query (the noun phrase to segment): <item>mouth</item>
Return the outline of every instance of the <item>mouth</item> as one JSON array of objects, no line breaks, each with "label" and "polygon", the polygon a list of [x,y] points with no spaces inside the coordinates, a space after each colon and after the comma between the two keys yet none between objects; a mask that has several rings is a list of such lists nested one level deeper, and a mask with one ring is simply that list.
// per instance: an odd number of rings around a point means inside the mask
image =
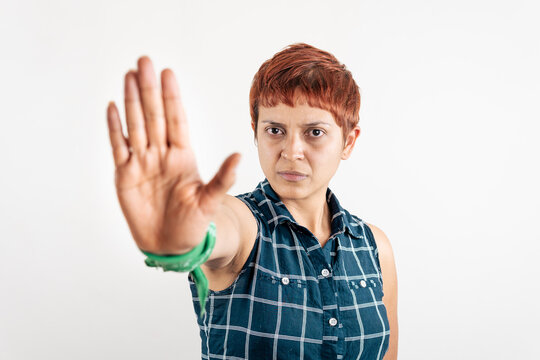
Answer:
[{"label": "mouth", "polygon": [[308,177],[306,176],[308,175],[299,172],[293,171],[283,171],[277,173],[286,180],[296,182],[296,181],[300,181]]},{"label": "mouth", "polygon": [[301,176],[305,176],[307,175],[296,171],[281,171],[277,173],[281,174],[285,174]]}]

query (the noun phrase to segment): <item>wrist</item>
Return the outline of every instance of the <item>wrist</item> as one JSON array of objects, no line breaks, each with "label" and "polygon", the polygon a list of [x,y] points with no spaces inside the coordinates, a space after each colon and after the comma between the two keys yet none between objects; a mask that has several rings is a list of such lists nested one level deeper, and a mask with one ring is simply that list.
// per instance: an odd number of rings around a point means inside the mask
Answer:
[{"label": "wrist", "polygon": [[181,254],[173,254],[169,253],[163,254],[141,250],[148,258],[144,260],[148,266],[155,267],[161,267],[166,271],[172,270],[177,271],[190,271],[197,266],[205,262],[208,258],[215,245],[215,237],[216,229],[215,224],[211,222],[207,230],[205,238],[197,245],[190,250]]}]

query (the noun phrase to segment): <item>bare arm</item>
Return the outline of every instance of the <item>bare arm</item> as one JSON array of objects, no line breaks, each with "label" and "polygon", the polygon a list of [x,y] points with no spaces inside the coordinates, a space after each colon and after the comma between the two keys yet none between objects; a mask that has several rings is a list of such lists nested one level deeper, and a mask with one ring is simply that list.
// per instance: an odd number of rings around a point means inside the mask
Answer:
[{"label": "bare arm", "polygon": [[[237,256],[245,239],[252,232],[246,232],[246,227],[252,224],[246,224],[247,217],[246,213],[247,207],[238,199],[227,194],[222,202],[214,221],[216,225],[216,242],[213,250],[209,258],[204,264],[203,268],[207,268],[215,270],[223,268],[230,264],[233,259]],[[252,214],[247,214],[249,217]],[[243,207],[243,209],[238,208]]]},{"label": "bare arm", "polygon": [[397,303],[398,297],[397,274],[393,251],[389,240],[383,231],[372,224],[368,224],[375,238],[379,254],[379,259],[383,280],[383,289],[384,295],[383,299],[387,312],[390,328],[390,338],[388,350],[384,357],[384,360],[393,360],[397,359],[398,347],[398,324]]}]

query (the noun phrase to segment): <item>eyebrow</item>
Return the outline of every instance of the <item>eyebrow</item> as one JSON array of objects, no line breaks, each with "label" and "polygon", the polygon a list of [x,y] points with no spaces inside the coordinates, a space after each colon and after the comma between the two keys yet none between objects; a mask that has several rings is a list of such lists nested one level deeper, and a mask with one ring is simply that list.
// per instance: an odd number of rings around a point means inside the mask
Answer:
[{"label": "eyebrow", "polygon": [[[325,122],[321,121],[317,121],[315,122],[307,123],[302,125],[302,126],[307,127],[320,125],[324,125],[330,127],[331,125]],[[262,123],[267,123],[273,125],[277,125],[284,126],[284,124],[275,121],[269,120],[263,120]]]}]

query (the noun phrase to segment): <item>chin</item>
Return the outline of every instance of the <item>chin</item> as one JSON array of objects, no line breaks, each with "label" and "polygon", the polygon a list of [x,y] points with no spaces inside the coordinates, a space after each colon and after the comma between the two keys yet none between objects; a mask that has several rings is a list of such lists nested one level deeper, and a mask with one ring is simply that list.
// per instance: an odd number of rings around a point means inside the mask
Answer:
[{"label": "chin", "polygon": [[303,198],[308,190],[307,178],[302,181],[294,182],[288,181],[277,174],[278,177],[270,184],[275,191],[280,197],[291,198]]}]

